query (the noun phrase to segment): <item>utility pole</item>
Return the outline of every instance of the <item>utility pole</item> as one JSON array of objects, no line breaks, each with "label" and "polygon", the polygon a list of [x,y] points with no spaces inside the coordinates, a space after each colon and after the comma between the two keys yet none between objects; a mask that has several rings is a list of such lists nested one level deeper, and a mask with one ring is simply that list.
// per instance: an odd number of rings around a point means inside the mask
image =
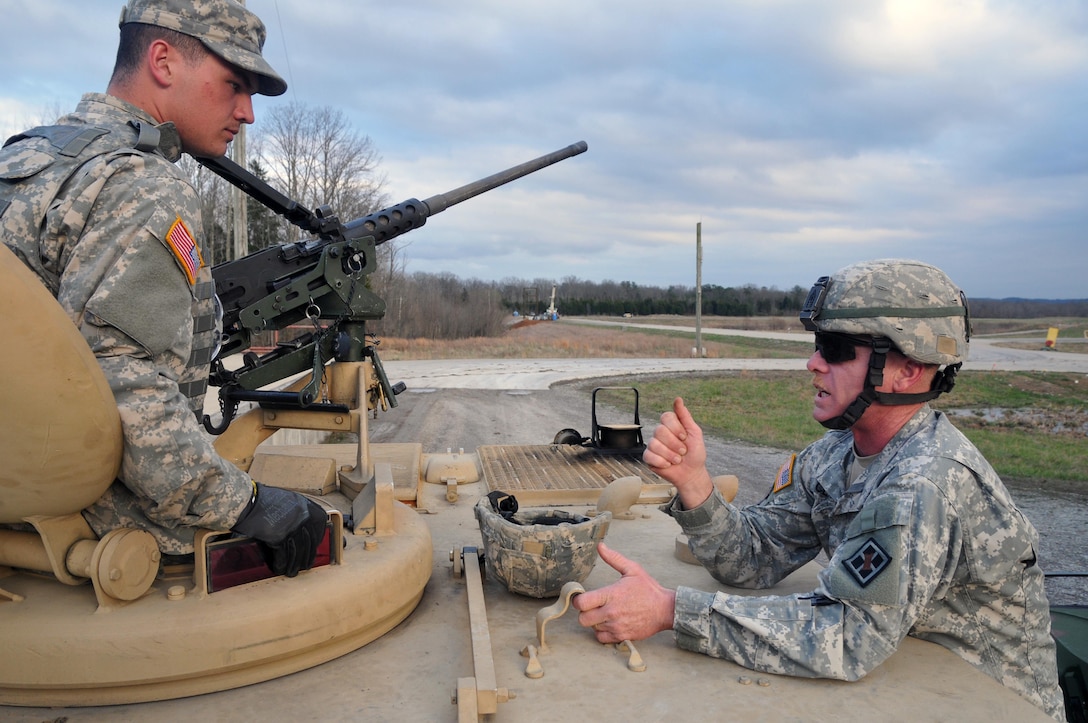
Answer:
[{"label": "utility pole", "polygon": [[[248,226],[247,217],[248,197],[246,193],[232,184],[231,191],[232,224],[233,234],[233,254],[232,259],[239,259],[248,254]],[[247,168],[246,155],[246,126],[242,124],[232,143],[231,155],[233,161],[243,168]],[[245,6],[245,0],[239,0],[241,5]]]},{"label": "utility pole", "polygon": [[695,306],[695,348],[693,351],[693,356],[701,357],[705,355],[705,351],[702,344],[701,335],[701,326],[702,282],[701,278],[702,260],[701,221],[696,224],[696,284],[695,293],[696,297]]}]

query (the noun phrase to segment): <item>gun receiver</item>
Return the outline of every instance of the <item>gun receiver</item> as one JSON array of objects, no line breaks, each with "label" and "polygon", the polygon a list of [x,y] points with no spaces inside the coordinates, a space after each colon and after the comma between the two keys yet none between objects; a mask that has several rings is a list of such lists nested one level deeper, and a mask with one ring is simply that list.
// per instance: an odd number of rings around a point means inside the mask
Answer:
[{"label": "gun receiver", "polygon": [[[223,313],[223,342],[213,363],[209,383],[219,387],[224,422],[215,427],[206,416],[203,422],[210,432],[221,434],[230,422],[239,401],[256,401],[272,405],[311,406],[316,396],[323,366],[330,360],[353,361],[371,358],[387,401],[396,407],[395,392],[386,378],[373,344],[367,341],[364,322],[384,317],[385,302],[366,288],[363,277],[376,270],[376,246],[424,225],[428,218],[473,197],[588,150],[586,142],[582,141],[423,201],[411,199],[344,224],[326,205],[312,211],[225,157],[197,161],[315,238],[283,244],[214,266],[212,272]],[[254,332],[283,329],[304,319],[329,321],[325,327],[263,355],[246,354],[241,370],[225,370],[221,359],[250,349]],[[310,384],[297,393],[257,391],[261,388],[308,369],[314,371]]]}]

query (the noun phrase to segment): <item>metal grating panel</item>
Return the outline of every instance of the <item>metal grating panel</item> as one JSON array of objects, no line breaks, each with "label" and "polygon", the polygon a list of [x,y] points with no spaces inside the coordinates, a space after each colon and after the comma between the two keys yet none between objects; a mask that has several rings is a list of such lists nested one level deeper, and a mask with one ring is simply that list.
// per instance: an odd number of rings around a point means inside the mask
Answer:
[{"label": "metal grating panel", "polygon": [[614,453],[577,445],[496,445],[478,447],[478,453],[489,492],[499,490],[513,494],[521,504],[593,504],[608,484],[621,477],[638,476],[644,482],[639,504],[652,504],[666,502],[672,495],[672,486],[648,469],[641,460],[641,453]]}]

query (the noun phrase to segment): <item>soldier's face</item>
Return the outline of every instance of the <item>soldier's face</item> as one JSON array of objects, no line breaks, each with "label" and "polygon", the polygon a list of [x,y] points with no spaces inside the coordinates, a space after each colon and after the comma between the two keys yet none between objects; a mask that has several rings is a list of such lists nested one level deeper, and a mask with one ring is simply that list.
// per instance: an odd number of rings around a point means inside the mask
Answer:
[{"label": "soldier's face", "polygon": [[256,79],[253,75],[227,63],[210,52],[205,54],[202,61],[192,66],[177,85],[177,102],[171,118],[180,133],[184,150],[192,155],[200,157],[217,157],[222,155],[243,124],[251,124],[254,119],[251,97],[257,86]]},{"label": "soldier's face", "polygon": [[862,391],[872,349],[867,346],[856,346],[854,350],[854,358],[834,363],[828,363],[819,350],[815,351],[809,358],[806,368],[814,375],[813,382],[816,392],[813,403],[813,418],[820,422],[832,419],[842,414]]}]

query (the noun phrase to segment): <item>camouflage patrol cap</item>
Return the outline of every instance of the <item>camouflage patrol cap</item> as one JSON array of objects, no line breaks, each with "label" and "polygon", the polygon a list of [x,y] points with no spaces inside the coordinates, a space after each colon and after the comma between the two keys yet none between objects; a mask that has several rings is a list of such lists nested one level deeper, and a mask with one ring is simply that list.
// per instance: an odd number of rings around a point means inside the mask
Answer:
[{"label": "camouflage patrol cap", "polygon": [[907,357],[929,364],[957,364],[967,359],[970,324],[966,296],[942,270],[918,261],[899,259],[883,259],[853,264],[818,280],[810,292],[799,318],[808,330],[887,338]]},{"label": "camouflage patrol cap", "polygon": [[256,15],[234,0],[130,0],[122,10],[119,25],[138,23],[158,26],[186,34],[200,40],[206,48],[226,62],[255,74],[258,79],[257,93],[270,96],[282,95],[287,89],[286,83],[261,55],[266,36],[265,26]]}]

